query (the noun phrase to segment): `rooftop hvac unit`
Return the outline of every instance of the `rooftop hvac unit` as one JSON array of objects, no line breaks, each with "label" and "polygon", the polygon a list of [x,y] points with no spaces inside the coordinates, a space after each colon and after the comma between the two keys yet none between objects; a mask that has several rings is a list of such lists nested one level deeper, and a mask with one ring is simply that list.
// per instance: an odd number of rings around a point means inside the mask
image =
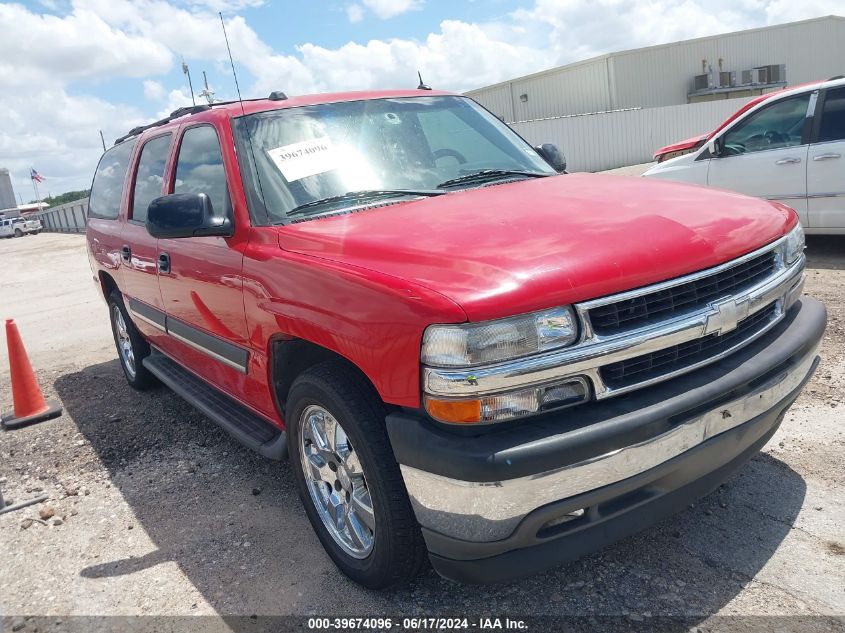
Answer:
[{"label": "rooftop hvac unit", "polygon": [[786,73],[784,63],[779,65],[770,65],[762,67],[766,71],[767,77],[766,83],[786,83]]},{"label": "rooftop hvac unit", "polygon": [[706,90],[710,87],[709,84],[709,74],[701,74],[693,76],[693,91],[699,91]]},{"label": "rooftop hvac unit", "polygon": [[767,73],[765,72],[765,68],[753,68],[755,69],[741,70],[741,85],[747,85],[767,83]]},{"label": "rooftop hvac unit", "polygon": [[736,71],[723,71],[719,73],[719,87],[726,88],[736,86],[737,76]]}]

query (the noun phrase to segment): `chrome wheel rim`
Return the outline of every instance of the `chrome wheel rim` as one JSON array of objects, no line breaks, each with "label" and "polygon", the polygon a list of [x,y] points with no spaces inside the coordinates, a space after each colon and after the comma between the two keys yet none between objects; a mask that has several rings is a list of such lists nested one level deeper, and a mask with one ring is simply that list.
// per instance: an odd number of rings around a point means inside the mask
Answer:
[{"label": "chrome wheel rim", "polygon": [[333,539],[346,553],[355,558],[362,559],[369,555],[373,548],[375,535],[375,523],[371,497],[364,472],[357,454],[341,425],[325,408],[317,405],[309,405],[300,416],[300,456],[306,483],[313,504],[322,522]]},{"label": "chrome wheel rim", "polygon": [[134,378],[136,374],[135,360],[131,340],[126,323],[118,306],[114,305],[112,308],[117,345],[123,365],[130,377]]}]

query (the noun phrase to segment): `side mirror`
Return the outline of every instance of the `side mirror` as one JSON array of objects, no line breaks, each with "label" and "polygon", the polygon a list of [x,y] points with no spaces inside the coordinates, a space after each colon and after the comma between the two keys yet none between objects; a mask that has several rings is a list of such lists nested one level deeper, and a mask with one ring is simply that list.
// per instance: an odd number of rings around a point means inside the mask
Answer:
[{"label": "side mirror", "polygon": [[718,157],[721,153],[721,137],[717,137],[717,138],[709,140],[706,145],[707,149],[711,156]]},{"label": "side mirror", "polygon": [[566,173],[566,160],[563,153],[555,144],[549,143],[545,143],[534,148],[549,164],[553,168],[560,173]]},{"label": "side mirror", "polygon": [[232,223],[228,215],[215,212],[209,197],[203,193],[177,193],[156,198],[149,204],[146,222],[147,231],[155,238],[176,238],[206,236],[231,236],[233,232]]}]

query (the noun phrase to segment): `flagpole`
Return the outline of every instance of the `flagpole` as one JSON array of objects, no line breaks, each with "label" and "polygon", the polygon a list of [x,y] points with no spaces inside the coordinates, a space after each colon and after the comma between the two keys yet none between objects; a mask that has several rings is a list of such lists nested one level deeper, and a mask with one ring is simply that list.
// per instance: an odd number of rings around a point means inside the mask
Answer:
[{"label": "flagpole", "polygon": [[31,179],[33,183],[34,188],[36,197],[36,202],[38,205],[38,209],[40,212],[41,206],[41,202],[40,197],[37,186],[37,182],[36,178],[32,177],[32,168],[31,171]]}]

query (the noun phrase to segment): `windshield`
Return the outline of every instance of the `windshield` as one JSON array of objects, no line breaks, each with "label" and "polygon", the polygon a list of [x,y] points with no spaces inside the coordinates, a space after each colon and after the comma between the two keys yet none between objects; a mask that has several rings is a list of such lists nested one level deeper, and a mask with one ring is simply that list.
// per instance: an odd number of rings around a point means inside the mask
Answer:
[{"label": "windshield", "polygon": [[[469,99],[450,96],[377,99],[315,105],[257,113],[236,119],[234,127],[251,205],[256,216],[266,213],[271,224],[286,221],[290,212],[298,219],[360,205],[360,197],[348,196],[350,192],[378,193],[370,203],[383,203],[386,197],[397,197],[430,194],[443,186],[450,191],[480,184],[471,180],[452,182],[466,175],[489,170],[547,175],[556,173],[530,146],[499,120]],[[497,179],[521,177],[513,173],[484,173],[485,183]],[[314,203],[325,199],[332,204],[325,207]],[[310,212],[302,215],[303,206]]]}]

